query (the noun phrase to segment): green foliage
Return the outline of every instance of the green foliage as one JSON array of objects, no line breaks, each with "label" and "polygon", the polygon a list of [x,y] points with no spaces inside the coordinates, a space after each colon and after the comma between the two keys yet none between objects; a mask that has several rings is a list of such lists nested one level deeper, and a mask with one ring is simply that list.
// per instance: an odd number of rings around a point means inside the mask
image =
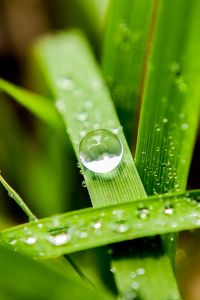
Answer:
[{"label": "green foliage", "polygon": [[[37,262],[21,254],[9,251],[2,246],[0,249],[0,266],[2,274],[0,284],[0,293],[1,299],[12,300],[14,299],[19,300],[31,299],[32,300],[49,300],[53,299],[64,300],[69,295],[75,299],[83,299],[82,294],[88,299],[108,299],[113,299],[110,295],[103,292],[99,292],[92,288],[82,281],[78,280],[74,274],[73,270],[68,269],[68,273],[65,274],[50,265]],[[79,293],[80,289],[83,293]]]},{"label": "green foliage", "polygon": [[[113,298],[101,287],[101,291],[96,291],[83,281],[86,277],[73,261],[74,270],[67,275],[60,271],[58,266],[44,265],[25,256],[25,253],[37,259],[52,259],[61,255],[79,252],[79,262],[83,256],[80,251],[107,245],[110,249],[111,270],[119,293],[123,299],[157,300],[170,299],[181,299],[170,260],[161,241],[160,234],[166,234],[165,239],[173,257],[175,237],[173,233],[200,227],[200,190],[184,192],[186,185],[198,123],[200,64],[198,58],[200,47],[200,39],[198,34],[200,5],[199,0],[193,0],[189,5],[187,0],[131,1],[112,0],[110,7],[102,57],[103,71],[119,115],[119,121],[107,87],[83,33],[74,30],[45,37],[35,44],[33,64],[36,72],[41,71],[45,90],[50,92],[47,98],[16,86],[2,79],[0,81],[0,89],[47,124],[47,127],[38,126],[39,135],[45,149],[43,154],[34,154],[34,147],[27,147],[30,156],[27,161],[27,180],[32,186],[29,191],[30,197],[34,194],[32,206],[37,208],[41,214],[50,215],[62,212],[66,201],[66,208],[72,204],[77,207],[84,201],[84,193],[77,188],[76,193],[72,194],[72,183],[75,179],[73,168],[74,159],[71,155],[66,130],[71,141],[94,208],[90,208],[51,216],[47,218],[37,220],[23,200],[8,184],[1,176],[0,179],[4,186],[29,217],[32,222],[0,231],[0,266],[4,276],[0,284],[0,297],[8,299],[65,299],[68,292],[74,299]],[[79,146],[82,138],[89,132],[100,128],[109,130],[118,136],[123,146],[123,157],[119,166],[112,171],[103,174],[93,173],[81,164]],[[76,0],[72,6],[77,7],[88,19],[86,31],[96,35],[98,42],[102,26],[103,14],[97,1],[86,0],[80,3]],[[127,143],[133,144],[138,100],[142,100],[142,107],[135,160],[135,164]],[[81,280],[74,277],[75,272],[83,275]],[[100,256],[101,263],[107,267],[104,256]],[[19,180],[23,187],[23,177],[20,172]],[[87,30],[88,24],[94,24],[94,28]],[[91,14],[94,4],[96,18]],[[6,152],[0,149],[4,158]],[[96,273],[92,279],[96,283]],[[111,283],[112,292],[116,290]],[[124,127],[124,136],[120,121]],[[22,167],[21,158],[18,167]],[[64,8],[68,5],[62,2]]]}]

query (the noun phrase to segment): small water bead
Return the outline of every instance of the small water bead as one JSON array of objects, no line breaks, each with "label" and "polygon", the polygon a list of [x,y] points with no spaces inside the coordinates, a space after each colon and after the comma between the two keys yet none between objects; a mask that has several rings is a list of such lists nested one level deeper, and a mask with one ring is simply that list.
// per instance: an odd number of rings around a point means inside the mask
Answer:
[{"label": "small water bead", "polygon": [[61,78],[57,81],[57,83],[58,87],[64,90],[72,90],[74,87],[74,83],[72,79],[72,78],[66,76]]},{"label": "small water bead", "polygon": [[114,231],[118,233],[125,233],[130,229],[130,225],[127,221],[126,219],[117,219],[112,225],[113,232]]},{"label": "small water bead", "polygon": [[167,215],[172,215],[174,211],[174,207],[170,205],[166,205],[165,210],[164,208],[164,213]]},{"label": "small water bead", "polygon": [[114,267],[113,267],[109,270],[113,273],[117,272],[116,271],[116,268]]},{"label": "small water bead", "polygon": [[78,113],[77,115],[77,119],[82,122],[86,120],[87,120],[87,114],[85,113]]},{"label": "small water bead", "polygon": [[139,287],[139,283],[136,281],[135,280],[132,284],[132,288],[134,289],[138,289]]},{"label": "small water bead", "polygon": [[91,171],[98,173],[106,173],[116,168],[119,164],[122,158],[123,154],[123,148],[121,143],[117,135],[108,130],[104,129],[97,129],[86,134],[86,135],[82,140],[79,147],[80,159],[82,163],[85,167]]},{"label": "small water bead", "polygon": [[168,121],[168,119],[167,118],[163,118],[162,122],[163,120],[163,123],[167,123]]},{"label": "small water bead", "polygon": [[57,108],[58,112],[63,113],[65,110],[65,104],[63,100],[62,99],[58,99],[60,100],[57,100],[55,106],[56,104],[56,110]]},{"label": "small water bead", "polygon": [[26,244],[31,245],[32,245],[36,242],[36,238],[34,237],[30,237],[32,236],[28,237],[28,238],[23,240]]},{"label": "small water bead", "polygon": [[183,123],[181,126],[182,131],[183,130],[187,130],[189,126],[187,123]]},{"label": "small water bead", "polygon": [[102,226],[102,225],[101,221],[97,219],[98,220],[94,220],[91,225],[92,228],[96,229],[96,230],[101,228]]},{"label": "small water bead", "polygon": [[137,276],[136,272],[132,271],[130,274],[130,278],[132,278],[132,279],[136,277]]},{"label": "small water bead", "polygon": [[137,212],[138,216],[142,219],[146,219],[148,217],[149,213],[149,209],[147,208],[139,208]]},{"label": "small water bead", "polygon": [[71,235],[67,233],[63,233],[65,232],[61,233],[53,235],[53,234],[48,236],[47,239],[50,243],[56,246],[63,245],[69,242],[71,238]]},{"label": "small water bead", "polygon": [[88,236],[88,232],[87,228],[83,228],[79,229],[76,233],[77,236],[82,239],[83,238],[87,238]]},{"label": "small water bead", "polygon": [[81,186],[84,188],[88,187],[87,186],[85,181],[82,181]]},{"label": "small water bead", "polygon": [[143,268],[138,268],[136,272],[138,275],[144,275],[145,273],[145,269]]}]

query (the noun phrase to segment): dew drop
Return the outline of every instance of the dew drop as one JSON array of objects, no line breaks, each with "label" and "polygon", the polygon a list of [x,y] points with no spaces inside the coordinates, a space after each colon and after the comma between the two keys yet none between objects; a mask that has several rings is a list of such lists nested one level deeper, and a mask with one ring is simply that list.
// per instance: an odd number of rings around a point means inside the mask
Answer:
[{"label": "dew drop", "polygon": [[85,188],[87,187],[86,182],[84,181],[82,181],[81,186]]},{"label": "dew drop", "polygon": [[132,288],[134,289],[138,289],[139,287],[139,283],[136,281],[135,280],[132,284]]},{"label": "dew drop", "polygon": [[187,130],[189,126],[187,123],[183,123],[181,126],[182,131],[183,130]]},{"label": "dew drop", "polygon": [[29,245],[31,245],[35,243],[36,242],[36,238],[34,237],[30,237],[32,236],[28,237],[27,239],[24,239],[24,242]]},{"label": "dew drop", "polygon": [[92,228],[96,229],[96,230],[101,228],[102,226],[102,224],[100,220],[95,220],[91,225]]},{"label": "dew drop", "polygon": [[126,232],[130,229],[130,225],[128,224],[126,219],[117,219],[117,221],[116,219],[112,225],[112,228],[115,232],[120,233],[124,233]]},{"label": "dew drop", "polygon": [[117,272],[116,271],[116,268],[114,267],[113,267],[109,270],[113,273]]},{"label": "dew drop", "polygon": [[168,119],[167,118],[163,118],[162,122],[163,120],[163,123],[167,123],[168,121]]},{"label": "dew drop", "polygon": [[142,219],[144,219],[148,217],[149,213],[149,212],[148,208],[139,208],[137,212],[139,217]]},{"label": "dew drop", "polygon": [[61,99],[60,99],[56,101],[56,106],[57,110],[61,113],[65,111],[65,104],[63,100]]},{"label": "dew drop", "polygon": [[79,228],[81,229],[77,230],[76,234],[79,238],[83,239],[88,237],[88,232],[87,228],[83,227],[84,228]]},{"label": "dew drop", "polygon": [[77,119],[82,122],[86,120],[87,118],[87,114],[83,113],[78,113],[77,115]]},{"label": "dew drop", "polygon": [[69,77],[65,77],[67,76],[60,78],[57,82],[58,87],[64,90],[70,90],[74,88],[74,84],[73,80]]},{"label": "dew drop", "polygon": [[164,210],[164,213],[167,215],[172,215],[174,211],[174,207],[169,205],[167,205]]},{"label": "dew drop", "polygon": [[130,278],[132,278],[132,279],[136,277],[137,276],[136,272],[132,271],[130,274]]},{"label": "dew drop", "polygon": [[119,164],[122,158],[123,154],[123,148],[121,143],[117,135],[108,130],[104,129],[98,129],[88,133],[82,140],[79,147],[80,160],[85,167],[91,171],[98,173],[106,173],[116,168]]},{"label": "dew drop", "polygon": [[138,275],[144,275],[145,273],[145,269],[143,268],[138,268],[136,272]]},{"label": "dew drop", "polygon": [[50,235],[48,236],[47,239],[50,243],[56,246],[63,245],[69,242],[71,238],[71,235],[67,233],[58,233],[60,234]]}]

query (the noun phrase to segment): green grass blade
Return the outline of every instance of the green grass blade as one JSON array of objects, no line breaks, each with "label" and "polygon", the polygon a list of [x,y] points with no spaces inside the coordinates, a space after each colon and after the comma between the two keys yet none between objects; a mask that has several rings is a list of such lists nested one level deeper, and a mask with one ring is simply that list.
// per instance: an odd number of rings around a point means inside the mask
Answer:
[{"label": "green grass blade", "polygon": [[[142,237],[168,233],[197,228],[200,228],[200,190],[185,193],[168,195],[151,196],[147,202],[146,199],[100,208],[90,208],[71,212],[42,219],[37,222],[33,222],[2,231],[0,235],[1,243],[18,251],[24,251],[35,257],[47,258],[54,257],[83,250],[118,242],[130,240]],[[146,241],[146,256],[148,256],[148,242]],[[133,266],[129,262],[129,268]],[[154,255],[157,255],[155,250]]]},{"label": "green grass blade", "polygon": [[62,128],[62,121],[51,100],[46,98],[43,96],[36,94],[33,93],[20,87],[18,87],[11,83],[3,79],[0,79],[0,91],[4,92],[10,96],[21,105],[23,106],[31,112],[36,116],[48,124],[56,128]]},{"label": "green grass blade", "polygon": [[200,2],[195,0],[190,2],[186,0],[168,1],[160,1],[160,8],[158,14],[158,19],[147,71],[147,79],[144,91],[142,109],[135,160],[139,173],[148,195],[166,192],[170,190],[180,191],[185,189],[194,143],[198,120],[199,110],[200,84],[200,63],[199,59],[200,45],[200,36],[198,30],[200,23],[199,15],[200,13]]},{"label": "green grass blade", "polygon": [[[134,240],[134,244],[132,243],[128,244],[127,242],[121,243],[119,247],[115,245],[112,255],[114,261],[112,265],[112,271],[114,272],[117,285],[120,286],[122,291],[126,291],[122,295],[122,299],[157,299],[161,300],[166,299],[175,299],[180,300],[180,298],[173,272],[168,255],[165,252],[160,237],[156,236],[157,237],[146,238]],[[163,272],[167,275],[167,281],[164,275],[163,277]],[[159,289],[160,293],[158,293],[158,283],[159,285]],[[129,275],[127,279],[127,274]]]},{"label": "green grass blade", "polygon": [[129,143],[133,143],[133,137],[134,125],[136,121],[136,112],[138,99],[140,95],[140,89],[146,48],[147,44],[149,28],[151,21],[154,4],[154,1],[150,0],[144,0],[136,1],[128,0],[124,1],[116,0],[112,0],[109,11],[104,43],[102,62],[104,74],[110,88],[111,94],[116,106],[119,118],[124,128],[125,134]]},{"label": "green grass blade", "polygon": [[2,274],[0,284],[0,291],[1,299],[12,300],[24,300],[28,299],[37,300],[39,299],[44,300],[54,300],[52,299],[62,300],[66,299],[67,295],[75,299],[79,300],[83,299],[83,294],[88,299],[113,299],[113,297],[107,293],[103,292],[103,293],[90,287],[82,281],[75,279],[73,273],[68,273],[65,275],[58,271],[54,268],[35,261],[18,253],[11,252],[1,246],[0,251],[0,266]]},{"label": "green grass blade", "polygon": [[0,175],[0,181],[5,188],[8,192],[9,196],[14,199],[17,204],[18,204],[28,217],[30,221],[36,221],[37,219],[35,215],[34,215],[26,204],[23,200],[11,186],[6,182],[4,178]]},{"label": "green grass blade", "polygon": [[140,197],[144,197],[145,193],[136,169],[113,105],[111,101],[106,87],[102,80],[99,70],[95,63],[88,46],[84,38],[78,33],[72,32],[70,33],[61,33],[55,36],[44,39],[39,42],[35,51],[37,61],[39,66],[42,70],[56,101],[56,105],[64,120],[77,157],[79,160],[79,144],[85,134],[89,131],[99,128],[105,128],[118,133],[118,135],[123,145],[124,153],[122,162],[118,168],[108,174],[102,175],[95,174],[84,168],[82,168],[83,173],[92,202],[95,207],[131,201]]}]

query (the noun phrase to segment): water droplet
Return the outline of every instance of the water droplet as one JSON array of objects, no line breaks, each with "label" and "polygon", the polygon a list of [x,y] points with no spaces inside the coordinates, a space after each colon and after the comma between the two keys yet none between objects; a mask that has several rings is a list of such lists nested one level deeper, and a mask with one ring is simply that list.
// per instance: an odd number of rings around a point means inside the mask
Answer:
[{"label": "water droplet", "polygon": [[82,122],[86,120],[87,118],[87,114],[83,113],[78,113],[77,115],[77,119]]},{"label": "water droplet", "polygon": [[139,208],[137,212],[139,217],[142,219],[148,218],[147,217],[149,214],[149,209],[147,208]]},{"label": "water droplet", "polygon": [[60,100],[57,100],[55,106],[56,104],[56,109],[61,113],[63,113],[65,110],[65,104],[63,100],[62,99],[58,99]]},{"label": "water droplet", "polygon": [[136,281],[135,280],[132,284],[132,288],[134,289],[138,289],[139,287],[139,283]]},{"label": "water droplet", "polygon": [[165,214],[168,215],[172,215],[174,211],[174,207],[170,205],[166,205],[164,211]]},{"label": "water droplet", "polygon": [[122,158],[123,154],[123,148],[121,143],[119,139],[115,134],[108,130],[104,129],[98,129],[88,133],[82,140],[79,147],[80,158],[82,163],[85,167],[91,171],[98,173],[105,173],[111,171],[116,168],[119,164]]},{"label": "water droplet", "polygon": [[80,238],[87,238],[88,236],[88,232],[86,228],[82,228],[76,232],[76,235]]},{"label": "water droplet", "polygon": [[85,181],[82,181],[81,186],[82,184],[82,187],[86,188],[87,186]]},{"label": "water droplet", "polygon": [[167,123],[168,121],[168,119],[167,118],[163,118],[162,122],[163,120],[163,123]]},{"label": "water droplet", "polygon": [[99,129],[100,125],[97,123],[93,125],[93,129],[96,129],[94,130]]},{"label": "water droplet", "polygon": [[113,273],[117,272],[116,271],[116,268],[114,267],[113,267],[109,270]]},{"label": "water droplet", "polygon": [[53,234],[48,236],[47,239],[50,243],[57,246],[62,245],[63,245],[69,242],[71,238],[71,235],[67,233],[63,233],[65,232],[61,233],[53,235]]},{"label": "water droplet", "polygon": [[36,242],[36,238],[34,237],[30,237],[32,236],[28,237],[28,238],[23,240],[26,244],[31,245],[35,243]]},{"label": "water droplet", "polygon": [[122,129],[122,126],[120,126],[118,127],[113,129],[112,131],[114,134],[118,134]]},{"label": "water droplet", "polygon": [[92,228],[96,229],[100,229],[102,225],[101,221],[99,220],[94,220],[94,221],[91,225]]},{"label": "water droplet", "polygon": [[42,228],[43,226],[42,222],[41,224],[40,222],[37,226],[39,227],[37,228]]},{"label": "water droplet", "polygon": [[70,90],[74,88],[74,83],[72,79],[73,78],[68,77],[64,76],[66,77],[63,77],[57,81],[57,83],[58,87],[64,90]]},{"label": "water droplet", "polygon": [[130,278],[132,278],[132,279],[136,277],[137,276],[136,272],[132,271],[130,274]]},{"label": "water droplet", "polygon": [[83,137],[86,135],[86,131],[85,130],[81,130],[79,134],[82,138]]},{"label": "water droplet", "polygon": [[113,230],[118,233],[123,233],[127,232],[130,228],[130,226],[126,219],[117,219],[117,221],[116,219],[112,225]]},{"label": "water droplet", "polygon": [[187,123],[183,123],[181,126],[182,131],[183,130],[187,130],[189,126]]},{"label": "water droplet", "polygon": [[138,268],[136,272],[138,275],[144,275],[145,273],[145,269],[143,268]]}]

